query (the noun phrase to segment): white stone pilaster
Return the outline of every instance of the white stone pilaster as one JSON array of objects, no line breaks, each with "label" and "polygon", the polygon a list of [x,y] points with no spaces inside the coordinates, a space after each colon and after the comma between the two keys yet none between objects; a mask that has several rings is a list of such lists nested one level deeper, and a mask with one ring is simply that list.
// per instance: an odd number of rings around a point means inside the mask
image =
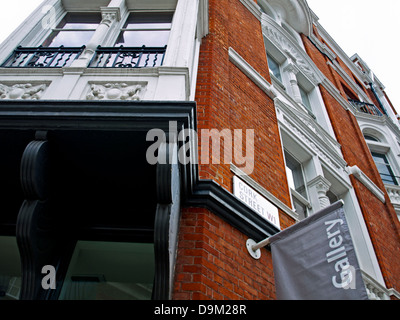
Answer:
[{"label": "white stone pilaster", "polygon": [[291,95],[296,102],[302,104],[302,100],[300,91],[296,75],[298,74],[299,70],[293,63],[290,63],[285,66],[283,70],[288,73],[287,74],[289,79]]},{"label": "white stone pilaster", "polygon": [[329,206],[330,204],[329,198],[328,198],[326,194],[329,190],[331,186],[331,184],[327,179],[322,176],[317,176],[317,177],[308,182],[307,185],[312,204],[313,204],[314,212],[317,212]]},{"label": "white stone pilaster", "polygon": [[190,68],[193,60],[193,51],[195,47],[196,29],[198,18],[199,0],[178,0],[170,35],[167,47],[167,51],[164,60],[164,66],[171,67],[186,67]]},{"label": "white stone pilaster", "polygon": [[109,31],[113,24],[121,19],[121,9],[124,4],[125,6],[125,0],[114,0],[106,7],[101,7],[102,20],[91,39],[86,45],[86,47],[84,51],[78,59],[74,61],[71,67],[87,67],[92,58],[95,53],[98,46],[102,44],[108,34]]}]

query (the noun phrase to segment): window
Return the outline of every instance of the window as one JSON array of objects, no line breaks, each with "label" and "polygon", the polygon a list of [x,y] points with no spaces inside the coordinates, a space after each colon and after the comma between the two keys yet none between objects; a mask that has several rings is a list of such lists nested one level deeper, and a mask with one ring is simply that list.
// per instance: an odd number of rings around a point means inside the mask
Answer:
[{"label": "window", "polygon": [[372,155],[374,160],[382,179],[385,184],[395,185],[399,185],[388,160],[385,154],[375,153],[377,152],[372,152]]},{"label": "window", "polygon": [[378,139],[370,135],[364,135],[364,138],[367,140],[376,142],[380,142]]},{"label": "window", "polygon": [[311,104],[310,101],[309,94],[299,83],[299,88],[301,96],[302,101],[304,106],[310,111],[312,112]]},{"label": "window", "polygon": [[154,257],[154,244],[136,243],[100,242],[82,241],[78,241],[73,255],[70,264],[60,296],[60,300],[151,300],[155,266]]},{"label": "window", "polygon": [[114,46],[136,47],[140,47],[144,46],[149,47],[163,47],[167,45],[170,33],[172,22],[173,12],[167,12],[151,13],[149,12],[135,12],[130,14]]},{"label": "window", "polygon": [[58,47],[62,46],[67,47],[80,47],[88,43],[101,21],[101,13],[67,13],[62,20],[52,32],[42,45],[42,46],[47,47]]},{"label": "window", "polygon": [[288,180],[290,188],[291,188],[303,196],[306,197],[305,185],[304,180],[302,168],[301,164],[296,160],[287,152],[285,152],[286,165]]},{"label": "window", "polygon": [[279,64],[272,56],[267,53],[268,62],[270,74],[271,72],[275,78],[276,78],[281,82],[282,82],[282,78],[280,69],[280,65]]},{"label": "window", "polygon": [[19,250],[17,244],[16,237],[10,237],[0,236],[0,300],[15,300],[19,299],[21,283],[21,266]]},{"label": "window", "polygon": [[292,196],[293,205],[295,212],[299,215],[299,219],[301,220],[307,217],[307,212],[308,198],[305,185],[302,165],[292,156],[285,150],[286,169],[287,177],[289,186],[291,190]]}]

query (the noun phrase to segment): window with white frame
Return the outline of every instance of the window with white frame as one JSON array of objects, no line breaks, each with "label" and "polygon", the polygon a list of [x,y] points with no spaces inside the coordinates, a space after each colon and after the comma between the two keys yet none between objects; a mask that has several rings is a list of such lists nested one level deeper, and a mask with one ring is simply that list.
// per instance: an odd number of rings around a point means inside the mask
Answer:
[{"label": "window with white frame", "polygon": [[382,180],[384,184],[393,185],[399,185],[399,179],[395,172],[397,172],[393,165],[396,161],[392,161],[390,145],[378,137],[378,134],[369,133],[367,129],[364,133],[364,137],[367,143],[372,155],[374,161]]},{"label": "window with white frame", "polygon": [[48,38],[43,42],[42,46],[47,47],[58,47],[62,46],[67,47],[80,47],[88,43],[102,19],[100,12],[96,13],[88,13],[68,12],[56,27],[52,31]]},{"label": "window with white frame", "polygon": [[282,78],[280,64],[278,61],[269,54],[267,53],[268,64],[270,73],[278,80],[281,82],[282,82]]},{"label": "window with white frame", "polygon": [[394,185],[398,185],[397,179],[389,162],[388,159],[385,154],[378,153],[376,152],[372,152],[372,155],[377,168],[380,175],[384,184]]},{"label": "window with white frame", "polygon": [[301,163],[293,156],[286,150],[285,151],[286,170],[289,187],[291,189],[292,199],[294,210],[298,215],[300,220],[304,219],[308,216],[308,212],[307,208],[309,204],[308,199],[304,176],[303,167]]},{"label": "window with white frame", "polygon": [[299,88],[301,96],[302,101],[304,106],[306,107],[308,111],[312,112],[311,102],[310,101],[309,92],[306,91],[303,86],[299,83]]},{"label": "window with white frame", "polygon": [[173,12],[131,12],[129,15],[116,41],[115,46],[134,47],[140,47],[144,46],[149,47],[163,47],[167,45],[172,25]]}]

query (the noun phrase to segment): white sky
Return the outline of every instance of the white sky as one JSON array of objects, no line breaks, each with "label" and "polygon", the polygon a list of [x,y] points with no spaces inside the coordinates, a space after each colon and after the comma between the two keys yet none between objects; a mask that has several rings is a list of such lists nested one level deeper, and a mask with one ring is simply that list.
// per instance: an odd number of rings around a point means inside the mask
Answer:
[{"label": "white sky", "polygon": [[400,29],[400,0],[307,0],[309,6],[320,19],[319,22],[344,51],[347,55],[351,56],[356,53],[364,60],[386,88],[385,90],[395,108],[400,114],[400,87],[399,85],[400,65],[397,61],[397,57],[400,47],[400,42],[398,36]]},{"label": "white sky", "polygon": [[[385,86],[388,95],[396,109],[400,111],[400,88],[397,78],[400,73],[400,65],[397,61],[397,54],[400,50],[400,42],[398,36],[400,29],[400,0],[307,0],[310,7],[320,19],[321,24],[349,56],[358,53]],[[18,27],[29,15],[43,0],[17,0],[7,1],[3,0],[2,7],[3,16],[0,20],[0,43],[4,41],[9,34]]]}]

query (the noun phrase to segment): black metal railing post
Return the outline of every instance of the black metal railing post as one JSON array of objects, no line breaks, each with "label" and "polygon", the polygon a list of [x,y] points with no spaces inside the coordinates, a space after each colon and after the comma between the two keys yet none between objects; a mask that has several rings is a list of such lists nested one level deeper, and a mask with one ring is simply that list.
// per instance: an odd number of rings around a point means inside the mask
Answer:
[{"label": "black metal railing post", "polygon": [[352,99],[348,99],[349,102],[360,112],[377,116],[383,116],[383,113],[373,104],[368,103]]},{"label": "black metal railing post", "polygon": [[[95,68],[145,68],[150,66],[154,67],[162,65],[167,47],[148,47],[144,46],[140,47],[101,47],[99,46],[94,57],[88,67]],[[160,55],[162,55],[162,59],[158,60]]]},{"label": "black metal railing post", "polygon": [[68,66],[76,59],[79,57],[85,48],[85,46],[79,47],[42,47],[42,46],[30,48],[31,47],[24,47],[18,46],[10,56],[0,67],[13,68],[60,68]]}]

